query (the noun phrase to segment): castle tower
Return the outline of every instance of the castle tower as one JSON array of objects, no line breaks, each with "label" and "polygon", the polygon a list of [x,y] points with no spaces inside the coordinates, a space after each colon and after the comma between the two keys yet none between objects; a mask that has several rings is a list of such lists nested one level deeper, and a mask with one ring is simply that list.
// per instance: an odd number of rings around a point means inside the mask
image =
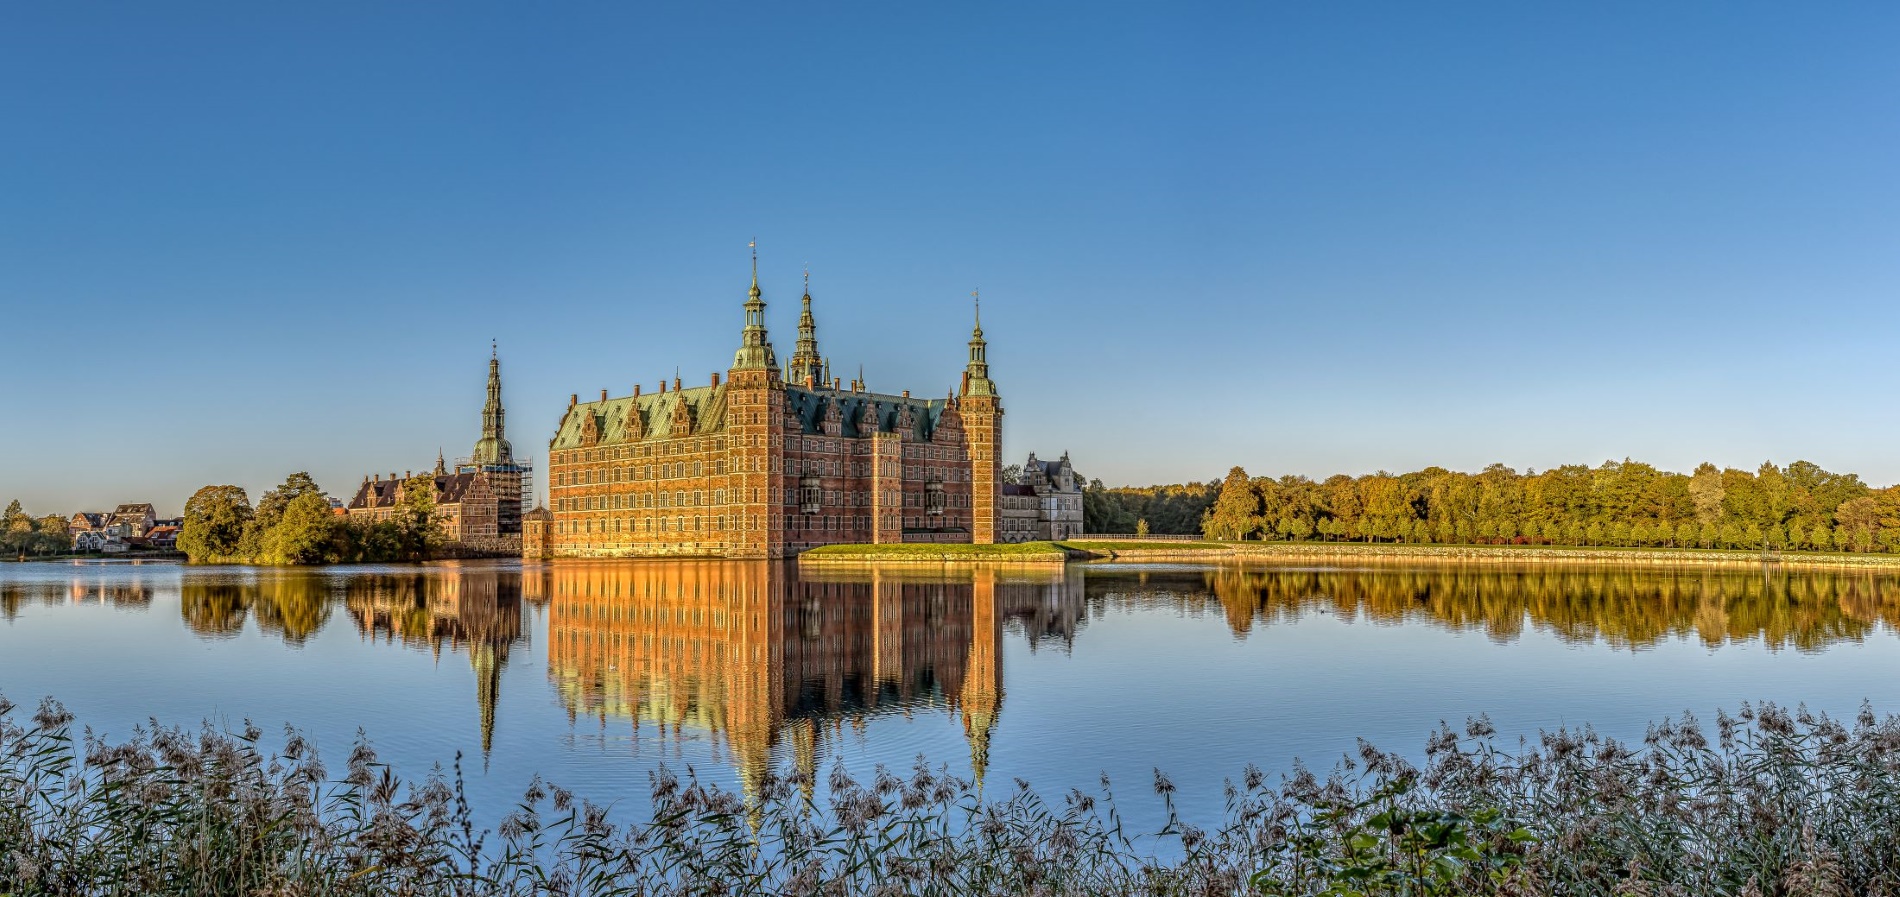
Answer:
[{"label": "castle tower", "polygon": [[502,405],[498,355],[491,351],[486,399],[482,416],[482,437],[475,445],[471,458],[473,463],[480,466],[507,464],[513,463],[512,447],[505,437],[505,411]]},{"label": "castle tower", "polygon": [[554,558],[553,523],[554,517],[546,507],[538,507],[525,515],[522,524],[522,557],[528,560],[542,560]]},{"label": "castle tower", "polygon": [[734,522],[727,523],[734,545],[729,557],[775,558],[784,556],[785,527],[783,449],[786,412],[785,385],[764,325],[765,305],[758,282],[756,250],[753,246],[752,280],[744,307],[745,319],[741,344],[727,378],[728,456],[731,460],[729,509]]},{"label": "castle tower", "polygon": [[822,360],[818,352],[815,321],[812,311],[812,299],[809,289],[809,274],[807,271],[796,345],[787,372],[787,379],[792,385],[805,386],[817,384],[824,375]]},{"label": "castle tower", "polygon": [[469,464],[486,476],[496,501],[497,535],[506,537],[520,534],[524,507],[523,495],[528,467],[515,461],[511,445],[505,437],[505,410],[502,404],[498,354],[492,347],[482,419],[482,437],[475,443]]},{"label": "castle tower", "polygon": [[962,420],[966,446],[971,464],[971,540],[973,544],[996,544],[998,536],[1000,510],[1002,417],[1004,412],[987,364],[987,346],[980,323],[980,303],[969,347],[969,358],[963,375],[958,407]]}]

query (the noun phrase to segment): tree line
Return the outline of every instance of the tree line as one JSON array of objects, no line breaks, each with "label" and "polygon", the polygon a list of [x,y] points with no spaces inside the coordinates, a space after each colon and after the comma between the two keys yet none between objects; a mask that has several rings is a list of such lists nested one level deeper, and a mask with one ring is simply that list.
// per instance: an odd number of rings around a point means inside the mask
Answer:
[{"label": "tree line", "polygon": [[292,473],[280,486],[266,492],[253,508],[245,489],[232,485],[207,485],[187,500],[177,546],[194,563],[234,563],[282,565],[416,561],[432,559],[446,543],[435,504],[435,480],[426,472],[403,481],[400,499],[388,520],[362,521],[334,513],[329,498],[306,472]]},{"label": "tree line", "polygon": [[0,517],[0,556],[12,557],[43,556],[59,554],[69,551],[72,545],[66,518],[56,515],[35,518],[24,511],[21,502],[16,499],[9,503]]},{"label": "tree line", "polygon": [[1088,533],[1127,533],[1187,535],[1201,535],[1203,519],[1222,487],[1219,481],[1143,487],[1105,487],[1100,479],[1089,480],[1083,492],[1084,530]]},{"label": "tree line", "polygon": [[1783,467],[1767,462],[1754,471],[1703,464],[1687,475],[1626,459],[1597,466],[1572,465],[1521,473],[1497,463],[1474,474],[1433,467],[1407,474],[1336,475],[1319,482],[1300,476],[1250,477],[1242,467],[1232,467],[1202,521],[1203,534],[1215,539],[1802,550],[1900,553],[1900,486],[1874,489],[1852,474],[1835,474],[1804,460]]}]

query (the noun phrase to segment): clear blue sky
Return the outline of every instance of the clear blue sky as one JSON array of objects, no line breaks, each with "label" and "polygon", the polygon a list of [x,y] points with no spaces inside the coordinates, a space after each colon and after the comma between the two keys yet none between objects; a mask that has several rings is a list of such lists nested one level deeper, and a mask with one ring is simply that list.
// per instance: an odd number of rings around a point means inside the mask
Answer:
[{"label": "clear blue sky", "polygon": [[569,395],[723,371],[739,338],[748,239],[757,238],[774,343],[789,356],[801,265],[810,262],[823,348],[846,374],[862,363],[873,389],[945,393],[963,363],[971,289],[981,287],[1012,456],[1070,450],[1083,473],[1114,483],[1210,479],[1238,462],[1258,474],[1556,465],[1630,456],[1671,468],[1805,458],[1885,484],[1900,477],[1900,50],[1900,7],[1892,4],[1111,4],[1031,4],[10,4],[0,7],[0,393],[0,493],[44,514],[146,499],[174,514],[195,486],[233,481],[257,493],[296,469],[343,493],[366,472],[420,468],[476,439],[489,338],[500,338],[513,443],[539,455]]}]

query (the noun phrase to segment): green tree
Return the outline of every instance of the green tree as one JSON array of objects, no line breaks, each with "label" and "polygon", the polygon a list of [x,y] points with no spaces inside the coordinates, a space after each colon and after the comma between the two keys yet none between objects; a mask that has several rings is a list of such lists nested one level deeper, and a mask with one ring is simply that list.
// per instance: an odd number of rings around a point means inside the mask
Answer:
[{"label": "green tree", "polygon": [[193,563],[212,563],[249,560],[244,550],[246,539],[252,537],[254,513],[244,489],[233,485],[215,485],[201,488],[186,502],[183,525],[178,540],[178,547]]},{"label": "green tree", "polygon": [[11,501],[0,518],[0,548],[10,555],[17,555],[22,558],[31,550],[33,543],[33,519],[25,513],[19,500]]},{"label": "green tree", "polygon": [[1234,466],[1223,480],[1218,497],[1208,510],[1201,530],[1207,537],[1215,539],[1236,540],[1250,538],[1261,529],[1263,506],[1261,496],[1242,467]]},{"label": "green tree", "polygon": [[1688,484],[1688,492],[1693,503],[1694,513],[1698,522],[1705,526],[1722,522],[1724,510],[1725,490],[1721,472],[1712,464],[1705,462],[1697,467]]},{"label": "green tree", "polygon": [[281,485],[265,493],[258,502],[255,509],[255,518],[261,531],[266,533],[276,525],[292,502],[303,495],[314,494],[327,499],[323,491],[306,472],[297,472],[289,475]]},{"label": "green tree", "polygon": [[1808,542],[1816,551],[1832,551],[1837,547],[1833,530],[1825,524],[1815,524],[1808,534]]},{"label": "green tree", "polygon": [[1150,534],[1150,529],[1147,521],[1144,517],[1137,520],[1135,535],[1144,537]]},{"label": "green tree", "polygon": [[399,502],[390,520],[396,525],[400,560],[427,560],[433,557],[445,541],[439,516],[436,511],[434,475],[425,473],[407,478],[399,487]]},{"label": "green tree", "polygon": [[334,553],[333,529],[336,519],[325,497],[319,492],[303,492],[280,511],[278,522],[263,534],[264,559],[270,563],[300,565],[319,564],[340,559]]},{"label": "green tree", "polygon": [[1837,536],[1843,547],[1851,546],[1855,551],[1868,551],[1872,546],[1874,533],[1879,521],[1879,511],[1877,501],[1871,495],[1863,495],[1842,503],[1836,510]]},{"label": "green tree", "polygon": [[58,515],[47,515],[34,521],[32,538],[33,543],[29,550],[33,553],[43,555],[59,554],[69,551],[73,545],[66,517]]}]

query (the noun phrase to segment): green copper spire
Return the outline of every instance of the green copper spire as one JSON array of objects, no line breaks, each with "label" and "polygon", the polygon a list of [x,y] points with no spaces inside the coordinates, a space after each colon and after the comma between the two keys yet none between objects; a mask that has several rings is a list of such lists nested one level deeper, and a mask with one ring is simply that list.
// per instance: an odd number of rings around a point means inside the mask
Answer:
[{"label": "green copper spire", "polygon": [[774,353],[768,338],[764,322],[765,305],[758,280],[757,267],[756,240],[749,244],[752,248],[752,279],[745,307],[745,324],[742,334],[742,345],[735,355],[733,370],[765,370],[776,372],[778,367]]},{"label": "green copper spire", "polygon": [[972,294],[975,304],[975,324],[969,346],[969,358],[965,372],[964,395],[995,395],[995,384],[989,379],[986,352],[987,345],[980,322],[980,295],[974,290]]},{"label": "green copper spire", "polygon": [[823,373],[823,365],[818,350],[815,329],[815,319],[812,312],[812,299],[809,289],[809,269],[805,273],[805,290],[802,299],[802,310],[799,320],[797,341],[788,372],[789,379],[796,385],[805,385],[820,378]]},{"label": "green copper spire", "polygon": [[498,350],[491,342],[491,357],[487,387],[487,398],[484,406],[482,437],[475,445],[471,460],[475,465],[512,464],[512,447],[505,438],[505,412],[501,400],[501,382],[499,373]]}]

